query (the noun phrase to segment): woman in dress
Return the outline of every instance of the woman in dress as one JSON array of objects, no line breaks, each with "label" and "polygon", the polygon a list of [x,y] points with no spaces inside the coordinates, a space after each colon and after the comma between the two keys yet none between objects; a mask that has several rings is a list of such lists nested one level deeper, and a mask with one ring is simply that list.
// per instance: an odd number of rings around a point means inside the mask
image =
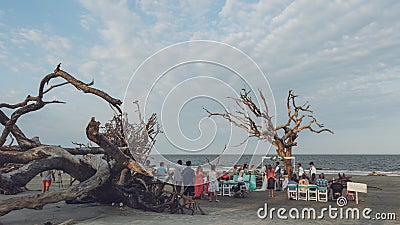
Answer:
[{"label": "woman in dress", "polygon": [[[246,163],[244,163],[239,170],[238,180],[240,178],[241,178],[244,180],[242,181],[249,182],[250,178],[249,180],[250,176],[248,176],[248,164]],[[247,184],[246,185],[247,187]]]},{"label": "woman in dress", "polygon": [[268,165],[266,172],[266,176],[267,184],[268,194],[270,197],[274,197],[275,180],[276,178],[275,172],[271,165]]},{"label": "woman in dress", "polygon": [[216,203],[217,202],[219,202],[218,197],[218,186],[219,186],[217,178],[218,178],[218,175],[216,171],[215,170],[215,165],[211,165],[211,172],[210,170],[208,177],[209,175],[208,181],[209,179],[208,193],[209,191],[209,201],[212,202],[212,197],[214,193]]},{"label": "woman in dress", "polygon": [[198,198],[202,199],[203,190],[204,182],[203,175],[203,171],[201,166],[198,166],[196,171],[195,180],[195,191],[194,198]]},{"label": "woman in dress", "polygon": [[232,180],[234,180],[236,182],[238,180],[239,170],[237,166],[238,165],[234,165],[232,173],[231,172]]}]

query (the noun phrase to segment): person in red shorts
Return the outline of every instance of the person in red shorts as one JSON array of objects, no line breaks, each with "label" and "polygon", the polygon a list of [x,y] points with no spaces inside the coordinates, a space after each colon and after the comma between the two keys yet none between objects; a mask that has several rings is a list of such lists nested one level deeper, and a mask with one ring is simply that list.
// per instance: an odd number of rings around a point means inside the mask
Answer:
[{"label": "person in red shorts", "polygon": [[43,186],[42,193],[47,192],[45,191],[49,191],[49,188],[51,184],[52,180],[55,181],[55,178],[53,170],[50,170],[42,172],[41,171],[40,175],[42,178],[42,182]]}]

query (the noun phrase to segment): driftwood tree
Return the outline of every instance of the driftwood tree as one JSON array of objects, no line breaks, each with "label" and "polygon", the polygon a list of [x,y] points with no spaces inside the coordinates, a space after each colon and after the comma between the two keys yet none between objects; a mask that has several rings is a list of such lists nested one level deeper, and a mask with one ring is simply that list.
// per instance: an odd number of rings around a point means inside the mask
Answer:
[{"label": "driftwood tree", "polygon": [[[214,116],[218,116],[222,117],[237,127],[246,130],[249,134],[248,138],[244,140],[241,144],[247,141],[251,137],[256,137],[260,140],[264,140],[269,142],[276,147],[277,154],[282,157],[288,157],[292,156],[292,148],[297,145],[297,139],[301,131],[308,130],[314,133],[328,132],[334,134],[330,129],[325,128],[323,124],[317,122],[317,120],[314,116],[309,104],[297,105],[295,100],[298,96],[294,94],[293,90],[289,90],[286,102],[287,112],[287,119],[286,123],[276,126],[273,124],[266,99],[260,89],[259,94],[262,103],[258,104],[251,96],[251,91],[247,91],[246,89],[242,89],[239,98],[228,97],[234,100],[238,108],[235,112],[215,113],[205,109],[209,117]],[[285,168],[290,174],[293,170],[291,160],[289,159],[284,160]]]},{"label": "driftwood tree", "polygon": [[[135,160],[134,152],[129,151],[129,146],[134,142],[136,137],[141,137],[136,146],[142,156],[148,153],[154,144],[156,135],[160,132],[155,113],[146,123],[142,118],[140,125],[131,126],[127,131],[131,138],[128,144],[124,136],[123,121],[128,121],[124,117],[120,108],[122,102],[110,96],[105,92],[92,87],[95,82],[84,83],[61,69],[59,64],[53,72],[47,75],[40,82],[38,94],[34,96],[28,95],[22,102],[14,104],[0,103],[0,122],[4,127],[0,137],[0,190],[5,194],[14,194],[24,191],[26,184],[40,172],[52,169],[62,170],[81,182],[66,189],[55,190],[41,194],[35,194],[28,196],[18,196],[0,202],[0,216],[4,215],[13,210],[25,208],[40,208],[47,204],[67,200],[71,200],[85,193],[96,201],[104,203],[121,202],[130,207],[160,212],[168,208],[173,212],[179,210],[184,211],[176,193],[163,190],[166,184],[154,178],[150,172],[146,170],[139,161]],[[17,124],[18,119],[27,114],[41,109],[48,104],[65,103],[57,100],[45,101],[45,95],[54,89],[68,84],[85,93],[93,94],[109,103],[115,112],[115,116],[101,128],[100,123],[92,117],[86,128],[86,135],[90,141],[95,143],[100,147],[66,148],[42,144],[37,140],[28,138]],[[9,117],[3,109],[14,110]],[[12,140],[10,144],[6,145],[7,137]],[[50,86],[53,81],[63,80]],[[139,148],[140,143],[144,143],[143,149]],[[17,145],[11,145],[15,138]],[[145,142],[146,136],[150,139]],[[75,155],[83,155],[76,158]]]},{"label": "driftwood tree", "polygon": [[157,121],[157,117],[155,113],[151,115],[147,122],[146,122],[141,113],[138,101],[134,101],[133,104],[135,104],[137,108],[136,113],[137,111],[139,122],[137,123],[129,123],[128,119],[126,114],[124,114],[122,122],[124,134],[125,139],[130,151],[130,153],[135,160],[142,164],[145,164],[145,162],[148,158],[151,151],[156,141],[156,136],[162,132],[159,125],[156,121]]}]

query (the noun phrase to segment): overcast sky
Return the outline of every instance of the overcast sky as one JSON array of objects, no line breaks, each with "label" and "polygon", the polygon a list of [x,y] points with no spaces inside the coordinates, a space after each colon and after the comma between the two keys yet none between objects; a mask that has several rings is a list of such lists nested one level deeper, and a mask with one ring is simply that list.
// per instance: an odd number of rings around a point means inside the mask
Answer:
[{"label": "overcast sky", "polygon": [[[270,144],[253,140],[245,147],[236,147],[245,137],[242,131],[219,119],[207,119],[203,106],[215,111],[234,108],[227,96],[235,96],[243,86],[256,91],[261,88],[268,98],[271,113],[279,124],[286,122],[285,98],[291,88],[299,95],[299,103],[310,102],[317,118],[336,134],[312,134],[307,131],[301,133],[294,154],[399,154],[399,148],[397,143],[399,122],[400,96],[400,1],[220,1],[62,1],[42,0],[38,1],[0,1],[0,102],[15,103],[23,100],[29,94],[36,96],[40,80],[61,62],[64,70],[85,82],[96,81],[94,86],[125,102],[124,107],[133,122],[135,114],[132,101],[139,100],[147,117],[154,111],[158,114],[165,133],[160,135],[156,147],[160,153],[219,153],[227,143],[231,153],[267,153]],[[71,146],[71,141],[86,143],[85,128],[92,115],[103,123],[113,115],[107,103],[90,95],[85,95],[70,87],[65,86],[47,94],[46,99],[66,101],[65,105],[48,105],[44,109],[21,118],[17,123],[29,137],[40,136],[42,143]]]}]

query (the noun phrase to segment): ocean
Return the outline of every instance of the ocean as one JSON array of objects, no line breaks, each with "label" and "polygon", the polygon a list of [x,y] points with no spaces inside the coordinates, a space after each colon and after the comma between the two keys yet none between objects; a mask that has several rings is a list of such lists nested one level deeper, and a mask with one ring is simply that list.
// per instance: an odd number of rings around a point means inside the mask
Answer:
[{"label": "ocean", "polygon": [[[295,163],[301,163],[304,169],[308,170],[310,161],[313,161],[319,173],[332,174],[344,173],[347,175],[359,175],[366,176],[374,171],[380,174],[385,174],[388,176],[400,176],[400,155],[293,155],[295,158]],[[216,163],[217,155],[202,155],[191,154],[187,155],[155,155],[150,158],[151,164],[158,166],[161,161],[165,162],[165,164],[171,166],[180,159],[185,163],[188,160],[192,161],[192,166],[196,167],[200,165],[207,168],[207,159],[214,164]],[[263,156],[243,155],[222,155],[218,164],[217,170],[221,171],[233,166],[234,165],[240,165],[246,162],[249,166],[254,165],[261,169]],[[266,158],[263,163],[266,164],[274,164],[274,161]]]}]

